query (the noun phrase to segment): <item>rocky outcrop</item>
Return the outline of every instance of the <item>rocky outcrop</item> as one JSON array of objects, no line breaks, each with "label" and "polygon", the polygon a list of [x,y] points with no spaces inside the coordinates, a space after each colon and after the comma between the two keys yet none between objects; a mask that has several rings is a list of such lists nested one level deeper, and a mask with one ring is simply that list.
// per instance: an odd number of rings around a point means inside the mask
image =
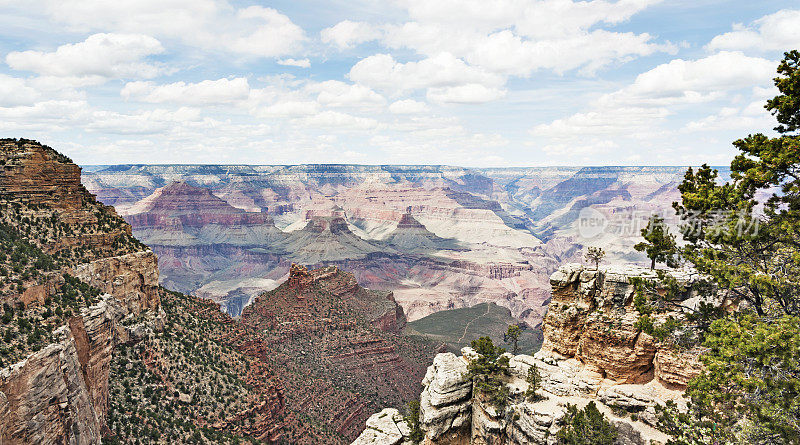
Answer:
[{"label": "rocky outcrop", "polygon": [[[420,422],[425,444],[464,444],[489,445],[522,444],[556,444],[556,433],[561,427],[568,405],[577,405],[580,409],[591,401],[615,424],[619,435],[616,444],[665,443],[669,437],[656,429],[656,407],[672,400],[682,409],[686,406],[681,394],[689,379],[701,372],[700,349],[680,349],[652,338],[635,327],[639,314],[634,308],[632,278],[657,279],[657,273],[633,266],[592,269],[572,263],[561,268],[550,277],[553,288],[552,301],[543,328],[545,341],[541,350],[534,355],[509,356],[510,375],[503,380],[509,391],[505,407],[500,410],[480,393],[475,392],[465,376],[469,363],[477,354],[470,348],[463,348],[461,358],[451,354],[438,354],[427,371],[420,400]],[[699,277],[690,271],[669,271],[683,288],[684,305],[692,306],[697,298],[694,287]],[[537,400],[526,399],[528,372],[535,365],[542,378]],[[377,443],[362,437],[362,443]]]},{"label": "rocky outcrop", "polygon": [[[552,298],[543,324],[544,340],[541,351],[555,357],[574,358],[581,364],[583,375],[594,375],[597,380],[608,379],[616,383],[644,383],[656,379],[663,383],[685,387],[687,381],[700,373],[697,350],[678,350],[666,343],[660,343],[634,326],[640,316],[633,306],[634,287],[631,283],[631,278],[658,279],[654,271],[634,266],[611,266],[598,269],[585,267],[578,264],[569,264],[562,267],[551,276]],[[696,297],[693,286],[700,278],[695,272],[674,270],[669,272],[683,287],[683,298],[688,301]]]},{"label": "rocky outcrop", "polygon": [[30,444],[51,443],[99,444],[105,426],[109,395],[108,382],[112,353],[118,337],[129,341],[143,335],[142,331],[153,328],[143,325],[124,327],[119,323],[128,313],[115,297],[106,295],[100,302],[82,310],[80,315],[70,319],[68,324],[54,331],[56,341],[23,360],[0,371],[0,412],[5,410],[7,415],[0,416],[0,443]]},{"label": "rocky outcrop", "polygon": [[43,204],[77,216],[81,216],[85,191],[81,183],[81,169],[67,158],[51,148],[26,139],[0,139],[0,147],[4,160],[0,177],[0,192],[14,200],[34,204]]},{"label": "rocky outcrop", "polygon": [[123,303],[128,312],[138,314],[143,311],[156,309],[159,305],[158,292],[159,276],[158,259],[152,251],[142,251],[121,256],[105,258],[76,266],[73,271],[76,277],[96,288],[115,297]]},{"label": "rocky outcrop", "polygon": [[391,408],[387,408],[369,417],[366,422],[366,428],[362,434],[352,443],[355,445],[389,445],[406,444],[411,445],[411,441],[406,439],[410,433],[410,428],[397,409]]},{"label": "rocky outcrop", "polygon": [[[58,323],[43,320],[36,328],[37,337],[48,339],[35,343],[23,359],[0,370],[0,443],[27,444],[52,443],[99,444],[105,427],[108,406],[110,362],[116,344],[134,340],[149,328],[143,325],[123,327],[121,321],[148,311],[155,316],[159,307],[158,284],[159,275],[156,256],[131,236],[131,229],[111,208],[97,202],[80,182],[81,168],[51,148],[29,140],[1,139],[0,145],[0,202],[3,207],[2,222],[23,241],[30,244],[27,250],[44,259],[42,275],[22,292],[3,292],[4,303],[12,303],[34,315],[48,313],[55,307]],[[69,276],[76,278],[88,289],[80,290],[89,307],[73,306],[62,320],[61,309],[48,298],[60,293],[67,296],[74,291],[75,280]],[[17,259],[4,257],[4,266],[18,266]],[[45,313],[37,306],[50,304]],[[71,280],[71,285],[65,289],[62,285]]]},{"label": "rocky outcrop", "polygon": [[420,420],[422,428],[427,432],[427,437],[432,441],[441,441],[448,444],[449,437],[457,437],[469,426],[471,409],[471,398],[472,384],[464,378],[467,371],[467,362],[463,357],[458,357],[451,353],[442,353],[435,357],[433,363],[428,369],[422,383],[424,388],[420,400]]}]

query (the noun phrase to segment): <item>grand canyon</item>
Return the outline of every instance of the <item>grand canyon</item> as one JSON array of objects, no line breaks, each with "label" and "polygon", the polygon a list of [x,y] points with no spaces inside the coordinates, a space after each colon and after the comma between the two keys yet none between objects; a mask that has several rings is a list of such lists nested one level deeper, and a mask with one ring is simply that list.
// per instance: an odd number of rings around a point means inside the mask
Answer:
[{"label": "grand canyon", "polygon": [[0,0],[0,445],[800,445],[800,48],[800,9],[796,1],[528,0],[257,1],[253,0]]},{"label": "grand canyon", "polygon": [[[153,249],[160,259],[161,283],[167,287],[218,301],[229,314],[237,316],[254,296],[286,279],[291,262],[313,266],[336,265],[355,274],[359,283],[371,289],[391,290],[411,321],[438,311],[492,302],[506,307],[533,328],[541,323],[549,296],[549,277],[563,262],[580,261],[584,246],[603,246],[611,263],[647,263],[645,256],[632,249],[651,214],[675,215],[670,205],[679,197],[676,187],[685,172],[685,167],[623,167],[476,169],[439,166],[375,166],[329,165],[267,166],[118,165],[84,167],[82,182],[103,204],[112,205],[131,225],[135,236]],[[591,211],[604,218],[608,225],[595,234],[582,231],[580,218]]]}]

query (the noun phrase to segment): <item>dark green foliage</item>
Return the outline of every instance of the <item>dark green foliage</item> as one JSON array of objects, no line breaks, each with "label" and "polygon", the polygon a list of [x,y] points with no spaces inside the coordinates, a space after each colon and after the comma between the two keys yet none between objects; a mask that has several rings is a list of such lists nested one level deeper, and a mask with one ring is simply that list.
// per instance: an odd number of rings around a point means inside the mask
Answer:
[{"label": "dark green foliage", "polygon": [[678,263],[676,256],[678,252],[675,236],[669,233],[669,230],[665,223],[663,218],[655,214],[651,216],[646,227],[641,230],[641,234],[646,241],[638,243],[634,246],[635,250],[645,252],[651,260],[651,269],[654,269],[657,262],[664,263],[670,267],[677,267]]},{"label": "dark green foliage", "polygon": [[509,391],[502,378],[509,376],[509,357],[504,355],[505,349],[494,345],[490,337],[482,337],[472,342],[472,348],[477,352],[478,356],[469,362],[467,378],[473,381],[474,388],[490,401],[497,409],[503,409],[506,405]]},{"label": "dark green foliage", "polygon": [[605,253],[603,249],[599,247],[587,247],[587,251],[584,255],[585,260],[594,264],[595,267],[597,268],[603,259],[605,255]]},{"label": "dark green foliage", "polygon": [[526,391],[525,395],[527,400],[533,401],[537,400],[539,396],[535,393],[541,385],[542,377],[537,365],[533,364],[529,369],[526,377],[526,381],[529,385]]},{"label": "dark green foliage", "polygon": [[700,412],[730,431],[740,419],[743,411],[761,430],[762,442],[800,444],[800,317],[784,316],[772,322],[765,322],[750,314],[741,314],[714,322],[705,344],[711,350],[702,358],[707,370],[702,375],[691,382],[687,392]]},{"label": "dark green foliage", "polygon": [[518,344],[522,331],[519,325],[515,324],[509,326],[505,334],[504,335],[504,339],[507,343],[511,343],[513,347],[512,351],[515,356],[518,352]]},{"label": "dark green foliage", "polygon": [[[678,283],[676,279],[662,271],[657,271],[658,278],[652,280],[641,278],[631,278],[631,283],[634,287],[634,307],[640,315],[634,327],[663,342],[668,340],[673,346],[684,347],[692,347],[701,343],[712,321],[723,316],[724,312],[721,308],[702,302],[696,308],[683,305],[688,290]],[[714,292],[714,288],[703,282],[693,283],[694,290],[703,293]],[[656,316],[666,312],[680,313],[684,314],[679,320],[670,315],[666,318]]]},{"label": "dark green foliage", "polygon": [[582,410],[578,409],[576,405],[568,405],[563,427],[558,432],[556,436],[560,444],[575,445],[613,445],[618,434],[615,428],[597,408],[593,400]]},{"label": "dark green foliage", "polygon": [[797,131],[800,127],[800,52],[793,50],[786,53],[777,70],[780,76],[775,79],[775,84],[778,88],[781,94],[768,101],[765,108],[771,111],[780,124],[775,129],[781,133]]},{"label": "dark green foliage", "polygon": [[408,439],[415,443],[421,442],[424,437],[424,433],[421,429],[420,422],[420,402],[417,400],[413,400],[408,403],[406,416],[404,416],[404,420],[409,424],[410,431]]},{"label": "dark green foliage", "polygon": [[[797,50],[787,53],[775,82],[781,94],[766,104],[781,124],[776,129],[783,134],[775,139],[756,133],[733,143],[741,151],[731,164],[731,182],[720,184],[715,170],[705,165],[695,172],[689,169],[681,186],[682,202],[674,205],[685,224],[684,237],[688,244],[682,255],[712,279],[716,288],[730,297],[748,304],[743,311],[719,319],[720,309],[703,305],[688,319],[708,329],[703,345],[709,350],[702,358],[706,371],[690,382],[686,395],[691,399],[689,413],[680,413],[671,405],[660,411],[660,427],[673,436],[672,444],[686,445],[734,442],[759,444],[800,443],[800,269],[800,140],[797,134],[800,103],[800,75]],[[771,197],[765,202],[755,198],[766,194]],[[760,203],[764,204],[760,215],[754,211]]]}]

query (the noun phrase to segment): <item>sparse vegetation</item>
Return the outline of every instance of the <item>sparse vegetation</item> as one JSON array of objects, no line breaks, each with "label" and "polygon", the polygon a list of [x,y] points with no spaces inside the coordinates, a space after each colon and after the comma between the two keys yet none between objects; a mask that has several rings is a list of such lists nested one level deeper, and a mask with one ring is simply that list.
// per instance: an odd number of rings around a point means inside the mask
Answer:
[{"label": "sparse vegetation", "polygon": [[558,431],[556,436],[560,444],[569,445],[610,445],[614,444],[618,434],[615,428],[596,407],[595,403],[591,401],[582,410],[574,405],[568,405],[566,415],[563,421],[563,427]]},{"label": "sparse vegetation", "polygon": [[585,260],[588,262],[593,263],[595,268],[598,268],[600,264],[605,256],[605,253],[603,249],[599,247],[593,247],[589,246],[584,255]]},{"label": "sparse vegetation", "polygon": [[501,410],[506,407],[509,391],[505,383],[505,379],[509,374],[509,357],[504,355],[506,349],[495,346],[489,337],[482,337],[472,342],[472,347],[479,355],[469,362],[467,376],[473,383],[474,390],[478,392],[497,408]]},{"label": "sparse vegetation", "polygon": [[677,257],[678,251],[675,235],[671,234],[662,217],[655,214],[650,218],[646,227],[641,230],[641,234],[645,241],[638,243],[634,246],[635,250],[646,253],[651,262],[651,270],[655,268],[656,263],[664,263],[669,267],[678,267]]}]

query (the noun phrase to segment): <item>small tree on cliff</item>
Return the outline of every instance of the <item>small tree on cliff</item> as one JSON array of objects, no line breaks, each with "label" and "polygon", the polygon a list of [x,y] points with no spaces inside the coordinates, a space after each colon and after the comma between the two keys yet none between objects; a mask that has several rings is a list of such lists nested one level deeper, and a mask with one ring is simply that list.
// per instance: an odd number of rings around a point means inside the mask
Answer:
[{"label": "small tree on cliff", "polygon": [[556,436],[560,444],[571,445],[613,445],[618,434],[616,429],[597,408],[594,402],[591,400],[583,410],[578,409],[576,405],[568,405],[566,415],[563,421],[563,428],[559,430]]},{"label": "small tree on cliff", "polygon": [[509,357],[502,354],[506,352],[504,348],[495,346],[489,337],[482,337],[470,343],[477,354],[468,364],[468,371],[465,377],[472,380],[475,390],[487,397],[492,404],[499,409],[505,408],[509,391],[502,378],[509,375]]},{"label": "small tree on cliff", "polygon": [[594,264],[595,268],[598,268],[600,263],[604,257],[605,253],[602,248],[598,247],[588,247],[586,252],[584,256],[585,260]]},{"label": "small tree on cliff", "polygon": [[528,370],[526,381],[528,384],[528,388],[526,391],[525,395],[528,400],[535,401],[538,397],[536,393],[540,386],[542,381],[542,377],[540,373],[536,364],[533,364]]},{"label": "small tree on cliff", "polygon": [[408,403],[408,408],[407,413],[404,419],[410,427],[409,439],[414,443],[420,443],[424,437],[424,433],[421,429],[420,422],[420,404],[419,400],[413,400]]},{"label": "small tree on cliff", "polygon": [[665,263],[669,267],[677,267],[678,263],[676,257],[678,250],[674,234],[669,234],[669,230],[665,223],[663,218],[654,213],[650,218],[646,227],[641,230],[641,234],[646,241],[638,243],[634,246],[635,250],[646,253],[651,262],[651,269],[654,269],[657,262]]},{"label": "small tree on cliff", "polygon": [[504,333],[504,341],[507,343],[511,343],[513,347],[512,351],[515,356],[518,351],[518,342],[522,331],[519,325],[513,324],[514,325],[509,325],[506,333]]}]

